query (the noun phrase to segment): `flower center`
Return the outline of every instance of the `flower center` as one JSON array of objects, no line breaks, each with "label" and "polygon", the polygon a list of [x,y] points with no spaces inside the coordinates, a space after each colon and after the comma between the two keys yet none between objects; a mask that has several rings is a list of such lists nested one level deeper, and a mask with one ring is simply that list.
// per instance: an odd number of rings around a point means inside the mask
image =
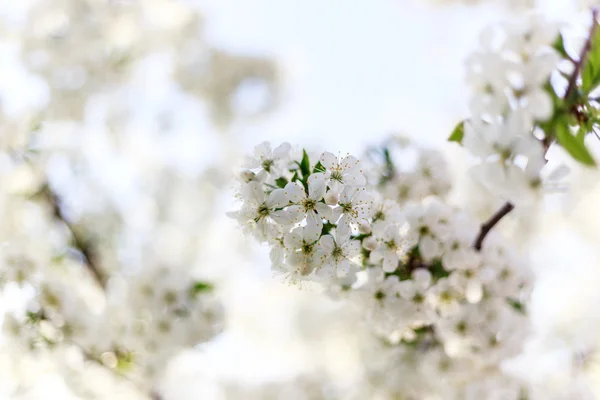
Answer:
[{"label": "flower center", "polygon": [[343,182],[343,178],[342,174],[338,171],[332,171],[330,177],[333,180],[337,181],[341,183]]},{"label": "flower center", "polygon": [[307,199],[303,201],[303,204],[302,204],[306,212],[315,210],[316,203],[317,202],[311,199]]},{"label": "flower center", "polygon": [[343,251],[341,247],[335,246],[332,252],[332,257],[336,260],[340,260],[344,258],[344,256]]},{"label": "flower center", "polygon": [[302,248],[301,247],[301,252],[305,254],[310,254],[312,253],[313,245],[308,243],[304,242]]},{"label": "flower center", "polygon": [[385,220],[385,213],[384,215],[383,211],[377,211],[373,217],[373,222],[377,221],[378,220]]},{"label": "flower center", "polygon": [[255,218],[255,222],[257,222],[261,219],[268,216],[270,214],[270,210],[266,203],[262,203],[258,208],[257,212],[258,216]]},{"label": "flower center", "polygon": [[270,170],[274,163],[274,161],[270,159],[264,159],[261,165],[266,172],[271,172]]}]

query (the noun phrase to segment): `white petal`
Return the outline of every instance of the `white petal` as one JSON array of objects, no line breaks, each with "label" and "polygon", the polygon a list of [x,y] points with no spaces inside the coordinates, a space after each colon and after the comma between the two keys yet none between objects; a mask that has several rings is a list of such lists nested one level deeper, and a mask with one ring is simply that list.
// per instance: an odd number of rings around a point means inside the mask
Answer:
[{"label": "white petal", "polygon": [[356,157],[352,156],[345,156],[340,163],[341,170],[345,173],[352,173],[357,167],[358,169],[359,161]]},{"label": "white petal", "polygon": [[331,222],[333,218],[333,211],[330,207],[323,203],[319,202],[317,202],[315,206],[318,212],[321,217],[326,219]]},{"label": "white petal", "polygon": [[383,271],[388,272],[394,272],[396,269],[398,265],[398,259],[397,255],[393,252],[387,251],[384,255],[383,263],[382,267]]},{"label": "white petal", "polygon": [[271,249],[270,253],[270,257],[271,261],[274,266],[278,266],[282,264],[284,259],[284,253],[283,249],[279,246],[276,246]]},{"label": "white petal", "polygon": [[440,252],[440,243],[429,236],[425,236],[420,240],[419,247],[420,252],[423,257],[427,262],[438,256]]},{"label": "white petal", "polygon": [[292,219],[290,215],[289,209],[283,209],[285,210],[274,211],[276,212],[271,212],[270,216],[277,224],[282,225],[290,225],[297,222]]},{"label": "white petal", "polygon": [[286,157],[289,153],[291,149],[291,145],[289,143],[285,142],[281,144],[281,145],[274,149],[273,154],[274,158],[279,159]]},{"label": "white petal", "polygon": [[279,208],[284,206],[288,204],[288,197],[284,189],[274,189],[269,195],[266,202],[267,206],[271,208]]},{"label": "white petal", "polygon": [[342,214],[343,211],[341,207],[336,207],[332,210],[333,212],[333,218],[330,220],[328,221],[334,224],[335,224],[337,221],[338,226],[339,224],[338,220]]},{"label": "white petal", "polygon": [[284,240],[285,247],[289,250],[292,250],[301,248],[303,243],[302,240],[302,228],[296,228],[289,233],[285,235]]},{"label": "white petal", "polygon": [[306,194],[304,188],[300,183],[296,182],[290,182],[285,186],[284,191],[289,201],[293,203],[297,203],[306,198]]},{"label": "white petal", "polygon": [[345,259],[339,262],[337,266],[337,274],[340,278],[341,277],[347,276],[350,270],[350,265],[348,260]]},{"label": "white petal", "polygon": [[256,157],[264,159],[271,159],[272,155],[272,152],[270,142],[266,141],[256,146],[254,151],[256,156]]},{"label": "white petal", "polygon": [[351,235],[351,230],[349,226],[344,224],[342,224],[337,226],[336,231],[336,236],[337,242],[341,244],[344,243],[348,240]]},{"label": "white petal", "polygon": [[361,250],[361,245],[360,241],[356,240],[352,240],[348,242],[347,242],[342,246],[344,253],[346,257],[351,258],[359,254]]},{"label": "white petal", "polygon": [[358,190],[358,189],[354,187],[346,186],[341,193],[340,196],[339,200],[340,204],[347,204],[351,203],[353,198],[356,194]]},{"label": "white petal", "polygon": [[478,303],[482,299],[483,293],[482,287],[480,282],[474,280],[470,280],[467,286],[465,293],[468,302],[473,304]]},{"label": "white petal", "polygon": [[255,204],[262,204],[265,200],[265,195],[261,185],[257,182],[252,181],[247,184],[242,188],[243,194],[250,201]]},{"label": "white petal", "polygon": [[306,215],[304,212],[302,207],[298,205],[294,205],[284,209],[287,213],[287,218],[289,221],[289,223],[298,223],[300,222],[304,219]]},{"label": "white petal", "polygon": [[320,244],[321,246],[327,254],[331,254],[332,253],[335,246],[334,240],[332,236],[328,234],[323,236],[322,236],[320,240]]},{"label": "white petal", "polygon": [[307,182],[308,182],[309,186],[310,186],[311,183],[316,180],[321,180],[326,181],[327,179],[327,174],[322,172],[317,172],[319,173],[314,173],[310,175]]},{"label": "white petal", "polygon": [[407,280],[400,282],[398,285],[398,291],[401,297],[405,299],[412,299],[415,297],[416,293],[416,289],[411,280]]},{"label": "white petal", "polygon": [[417,268],[419,269],[414,270],[412,274],[413,280],[416,285],[420,288],[422,289],[426,289],[431,285],[432,277],[430,272],[426,269],[422,268]]},{"label": "white petal", "polygon": [[336,156],[331,153],[327,152],[325,152],[321,155],[320,160],[321,164],[327,169],[331,170],[332,169],[336,168],[338,164],[338,160]]},{"label": "white petal", "polygon": [[322,200],[324,196],[327,189],[325,179],[313,179],[309,184],[309,193],[308,197],[313,200],[317,201]]},{"label": "white petal", "polygon": [[323,225],[321,220],[316,217],[314,212],[308,212],[307,225],[303,229],[303,239],[308,243],[312,243],[318,240],[321,234]]},{"label": "white petal", "polygon": [[362,186],[366,185],[366,178],[360,173],[356,174],[350,174],[344,175],[343,179],[345,184],[355,186]]},{"label": "white petal", "polygon": [[528,102],[528,109],[534,118],[541,121],[545,121],[549,119],[552,115],[553,111],[553,102],[549,94],[542,89],[535,89],[529,93],[527,98]]},{"label": "white petal", "polygon": [[383,259],[384,255],[384,250],[380,247],[378,247],[378,248],[370,252],[369,259],[370,263],[376,264],[378,263]]}]

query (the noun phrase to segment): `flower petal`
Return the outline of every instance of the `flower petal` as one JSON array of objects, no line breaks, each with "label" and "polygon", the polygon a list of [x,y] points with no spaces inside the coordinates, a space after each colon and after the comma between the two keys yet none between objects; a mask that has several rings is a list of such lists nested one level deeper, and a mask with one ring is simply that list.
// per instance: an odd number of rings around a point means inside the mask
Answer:
[{"label": "flower petal", "polygon": [[336,156],[329,152],[325,152],[321,155],[320,160],[321,164],[327,169],[331,170],[332,169],[336,168],[338,165],[338,159]]},{"label": "flower petal", "polygon": [[265,195],[261,185],[257,182],[252,181],[247,184],[242,188],[243,194],[249,201],[255,204],[262,204],[265,200]]},{"label": "flower petal", "polygon": [[313,179],[309,184],[308,190],[309,194],[308,197],[313,200],[317,201],[322,200],[324,196],[327,188],[326,184],[325,179]]},{"label": "flower petal", "polygon": [[284,206],[288,204],[288,197],[284,189],[274,189],[269,195],[266,202],[268,207],[273,208],[279,208]]},{"label": "flower petal", "polygon": [[317,202],[315,206],[320,216],[326,219],[331,222],[334,216],[333,210],[327,205],[323,203],[319,202]]},{"label": "flower petal", "polygon": [[288,219],[290,224],[297,223],[301,222],[305,217],[306,215],[304,212],[302,207],[298,205],[293,205],[285,209],[288,215],[287,216]]},{"label": "flower petal", "polygon": [[288,142],[284,142],[276,148],[274,149],[273,153],[273,157],[276,159],[281,159],[287,156],[291,150],[291,146]]},{"label": "flower petal", "polygon": [[306,194],[301,184],[297,182],[290,182],[285,186],[284,191],[289,201],[293,203],[297,203],[306,198]]},{"label": "flower petal", "polygon": [[294,250],[302,247],[302,228],[296,228],[289,233],[285,235],[284,240],[284,244],[287,250]]},{"label": "flower petal", "polygon": [[335,249],[335,245],[333,237],[329,234],[322,236],[319,243],[323,249],[327,254],[332,254],[334,247]]},{"label": "flower petal", "polygon": [[303,229],[303,237],[304,241],[308,243],[312,243],[316,242],[319,238],[321,234],[322,230],[322,221],[319,219],[317,219],[314,212],[310,212],[308,215],[307,224]]}]

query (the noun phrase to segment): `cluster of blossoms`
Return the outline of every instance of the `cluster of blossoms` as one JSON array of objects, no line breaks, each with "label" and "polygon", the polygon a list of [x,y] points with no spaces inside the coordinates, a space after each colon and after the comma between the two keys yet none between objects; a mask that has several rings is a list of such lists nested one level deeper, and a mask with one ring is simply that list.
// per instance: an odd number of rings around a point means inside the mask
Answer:
[{"label": "cluster of blossoms", "polygon": [[[221,330],[222,309],[214,294],[214,285],[193,270],[203,249],[194,244],[202,240],[194,225],[208,219],[202,214],[185,215],[175,204],[180,201],[205,201],[206,192],[201,187],[194,187],[188,179],[178,178],[167,168],[137,172],[136,182],[144,183],[144,190],[136,189],[130,193],[139,210],[136,216],[127,209],[111,208],[111,197],[78,208],[76,194],[61,190],[66,183],[54,178],[44,181],[45,156],[25,163],[20,157],[27,152],[22,148],[19,157],[11,158],[2,152],[5,167],[0,178],[2,213],[5,224],[1,233],[0,280],[2,291],[19,291],[27,303],[8,311],[2,324],[3,340],[15,351],[34,354],[39,358],[50,358],[65,366],[58,371],[70,378],[78,376],[63,349],[71,349],[88,363],[96,364],[129,377],[142,393],[155,391],[169,359],[180,351],[210,339]],[[71,187],[91,182],[86,158],[74,147],[69,151],[56,149],[46,154],[61,155],[70,159],[79,176],[70,180]],[[169,196],[155,193],[165,187],[153,185],[153,180],[160,176],[170,184]],[[87,378],[72,388],[79,393],[89,393],[91,380]],[[141,207],[151,199],[165,205],[166,212],[157,215],[155,207]],[[138,242],[125,241],[109,242],[107,238],[122,235],[130,238],[135,233]],[[184,236],[183,247],[170,245],[176,233]],[[87,226],[81,221],[100,221]]]},{"label": "cluster of blossoms", "polygon": [[372,148],[366,155],[368,163],[366,174],[368,182],[377,188],[384,198],[394,200],[399,204],[403,204],[409,201],[417,201],[431,195],[444,199],[448,194],[452,186],[451,176],[448,164],[440,151],[434,149],[422,148],[408,138],[400,136],[392,136],[379,147]]},{"label": "cluster of blossoms", "polygon": [[506,201],[523,204],[532,204],[541,186],[541,169],[546,164],[545,153],[551,142],[549,134],[539,127],[553,118],[556,95],[550,83],[551,74],[557,69],[561,57],[553,47],[558,35],[558,26],[532,14],[525,23],[508,23],[487,28],[480,36],[480,49],[472,54],[467,60],[467,81],[473,90],[470,104],[471,118],[464,122],[464,138],[461,144],[482,161],[473,170],[473,174],[490,191]]},{"label": "cluster of blossoms", "polygon": [[[258,80],[268,86],[273,100],[276,95],[277,69],[271,59],[233,54],[210,45],[203,36],[201,12],[182,1],[133,2],[40,0],[33,3],[20,23],[2,25],[5,38],[17,43],[23,64],[45,82],[50,91],[49,102],[42,112],[33,109],[17,115],[3,114],[0,123],[0,209],[3,221],[0,237],[0,292],[6,297],[2,323],[1,365],[10,365],[10,371],[29,370],[0,383],[0,390],[15,398],[33,396],[29,391],[44,384],[28,363],[51,366],[53,373],[65,380],[69,390],[82,398],[118,398],[123,385],[130,386],[123,398],[161,398],[160,383],[174,355],[209,340],[222,330],[223,309],[215,289],[217,277],[209,273],[208,245],[201,227],[213,222],[219,176],[218,160],[190,163],[176,144],[191,138],[202,141],[215,134],[228,138],[221,130],[240,115],[233,99],[246,80]],[[210,119],[205,130],[199,132],[195,121],[193,136],[184,127],[203,104]],[[156,54],[169,53],[168,73],[146,70],[156,63]],[[142,102],[161,90],[160,77],[169,82],[167,100]],[[147,87],[148,73],[156,84]]]},{"label": "cluster of blossoms", "polygon": [[134,70],[148,58],[159,54],[168,58],[170,73],[183,90],[206,101],[213,121],[220,125],[226,125],[236,117],[235,98],[238,91],[246,81],[263,84],[270,92],[260,111],[266,111],[276,104],[277,98],[278,70],[269,58],[237,55],[213,46],[204,37],[204,17],[198,8],[183,1],[158,0],[154,1],[70,0],[36,0],[27,10],[22,23],[6,23],[3,27],[8,37],[19,45],[22,61],[30,71],[44,79],[50,90],[50,101],[43,113],[46,119],[83,119],[90,93],[103,93],[127,82]]},{"label": "cluster of blossoms", "polygon": [[349,155],[340,157],[326,151],[316,158],[305,151],[293,151],[286,142],[273,150],[268,142],[256,147],[255,156],[249,159],[241,175],[240,210],[232,214],[248,233],[271,246],[272,269],[289,275],[292,281],[310,280],[320,283],[331,293],[361,308],[374,334],[397,345],[414,349],[421,354],[420,361],[441,356],[449,368],[454,365],[460,370],[467,361],[473,370],[497,369],[500,362],[519,351],[527,326],[526,319],[520,311],[528,297],[531,281],[527,266],[498,236],[491,235],[484,251],[478,251],[472,244],[479,231],[478,222],[434,196],[401,204],[369,189],[359,160]]}]

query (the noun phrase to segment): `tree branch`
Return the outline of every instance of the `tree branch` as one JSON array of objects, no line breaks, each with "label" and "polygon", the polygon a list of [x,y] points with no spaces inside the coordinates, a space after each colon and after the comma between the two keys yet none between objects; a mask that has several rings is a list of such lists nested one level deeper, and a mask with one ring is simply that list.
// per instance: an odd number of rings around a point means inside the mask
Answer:
[{"label": "tree branch", "polygon": [[582,48],[579,59],[575,64],[573,72],[568,82],[568,85],[564,97],[565,101],[569,99],[573,92],[576,88],[577,80],[580,74],[582,68],[587,58],[587,56],[592,46],[592,41],[595,35],[597,25],[598,9],[594,8],[592,11],[592,25],[590,31],[583,48]]},{"label": "tree branch", "polygon": [[[564,101],[567,102],[572,95],[577,86],[577,82],[583,66],[592,47],[592,41],[594,37],[597,25],[598,9],[594,8],[592,11],[592,24],[590,31],[583,48],[582,48],[579,59],[575,62],[575,66],[572,74],[569,79],[567,88],[564,97]],[[476,251],[480,251],[482,247],[484,239],[491,230],[500,220],[514,209],[514,205],[510,202],[506,202],[490,219],[481,226],[480,231],[473,245]],[[546,154],[553,140],[553,136],[547,135],[542,141],[544,152]]]},{"label": "tree branch", "polygon": [[83,258],[84,264],[91,273],[94,279],[102,289],[106,288],[107,279],[97,264],[93,248],[88,241],[84,240],[77,232],[75,228],[71,222],[69,222],[60,206],[60,199],[56,193],[55,194],[47,183],[42,191],[50,204],[55,218],[63,223],[67,227],[71,234],[73,242],[73,247],[79,251]]},{"label": "tree branch", "polygon": [[506,215],[514,209],[513,203],[507,202],[485,223],[481,226],[479,234],[475,241],[474,245],[473,245],[476,250],[479,251],[482,249],[482,245],[484,240],[487,235],[496,224]]}]

